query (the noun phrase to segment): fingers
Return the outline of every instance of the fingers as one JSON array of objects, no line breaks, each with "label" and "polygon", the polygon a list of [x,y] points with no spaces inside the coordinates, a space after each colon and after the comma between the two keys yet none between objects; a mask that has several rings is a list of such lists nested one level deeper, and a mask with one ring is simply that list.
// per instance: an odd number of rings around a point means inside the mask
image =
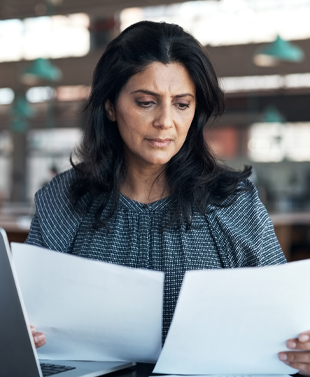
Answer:
[{"label": "fingers", "polygon": [[297,352],[283,352],[279,353],[279,359],[288,365],[294,368],[299,370],[299,373],[310,376],[310,331],[307,331],[300,334],[298,338],[287,340],[286,345],[289,349],[299,351]]},{"label": "fingers", "polygon": [[30,326],[31,331],[34,341],[36,349],[46,344],[46,340],[45,335],[41,332],[37,332],[34,326]]},{"label": "fingers", "polygon": [[310,331],[306,331],[308,332],[304,332],[299,335],[298,338],[288,340],[286,343],[286,345],[289,349],[304,350],[310,350]]},{"label": "fingers", "polygon": [[286,343],[287,348],[298,351],[299,352],[280,352],[278,356],[281,361],[290,366],[294,368],[299,370],[299,373],[305,375],[310,376],[310,331],[307,331],[300,334],[297,338],[293,339],[289,339]]},{"label": "fingers", "polygon": [[306,375],[310,375],[310,352],[283,352],[279,353],[279,359],[283,361],[286,364],[294,368],[299,370],[299,373]]},{"label": "fingers", "polygon": [[45,343],[46,345],[46,339],[44,334],[40,332],[36,332],[36,334],[34,336],[34,340],[36,348],[38,348],[44,345]]},{"label": "fingers", "polygon": [[305,342],[310,340],[310,331],[306,331],[306,332],[301,333],[298,338],[301,342]]},{"label": "fingers", "polygon": [[281,352],[279,355],[280,360],[284,361],[287,363],[309,363],[309,367],[310,365],[310,352]]}]

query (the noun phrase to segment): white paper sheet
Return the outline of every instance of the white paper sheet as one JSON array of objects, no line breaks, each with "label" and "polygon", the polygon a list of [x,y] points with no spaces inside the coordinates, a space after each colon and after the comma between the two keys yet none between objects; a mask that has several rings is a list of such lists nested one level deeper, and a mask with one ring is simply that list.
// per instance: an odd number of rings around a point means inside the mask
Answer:
[{"label": "white paper sheet", "polygon": [[12,243],[13,258],[30,322],[37,330],[46,333],[47,345],[37,350],[41,359],[93,360],[102,361],[125,360],[140,362],[156,362],[161,349],[162,308],[163,296],[163,284],[164,276],[162,272],[134,269],[87,259],[48,250],[29,245]]},{"label": "white paper sheet", "polygon": [[157,373],[172,374],[284,374],[294,373],[297,371],[278,360],[278,352],[287,350],[285,343],[288,339],[297,337],[299,333],[310,329],[310,259],[284,265],[259,268],[190,271],[186,273],[174,317],[163,349],[153,372]]}]

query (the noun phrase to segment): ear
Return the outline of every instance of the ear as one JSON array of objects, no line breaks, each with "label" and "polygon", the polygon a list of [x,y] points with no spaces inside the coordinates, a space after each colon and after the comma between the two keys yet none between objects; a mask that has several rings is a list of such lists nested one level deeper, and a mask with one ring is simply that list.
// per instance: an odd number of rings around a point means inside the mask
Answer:
[{"label": "ear", "polygon": [[114,106],[110,100],[107,100],[105,103],[105,109],[108,117],[111,121],[115,122],[116,120],[116,118]]}]

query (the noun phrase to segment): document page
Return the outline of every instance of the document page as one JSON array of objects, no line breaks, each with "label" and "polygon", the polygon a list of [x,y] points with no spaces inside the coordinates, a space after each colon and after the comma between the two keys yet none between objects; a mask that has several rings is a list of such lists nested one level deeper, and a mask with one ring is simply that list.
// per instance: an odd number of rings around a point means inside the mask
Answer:
[{"label": "document page", "polygon": [[87,259],[24,244],[12,243],[13,259],[16,267],[17,273],[30,323],[35,326],[37,330],[45,333],[47,341],[46,345],[38,349],[39,358],[44,359],[114,361],[119,360],[142,362],[156,362],[161,350],[162,307],[164,274],[161,272],[130,268]]},{"label": "document page", "polygon": [[161,354],[153,372],[167,374],[223,374],[228,375],[251,374],[287,374],[296,373],[296,370],[286,365],[278,359],[278,352],[287,350],[285,343],[288,339],[297,337],[299,333],[310,329],[310,259],[282,265],[254,268],[190,271],[186,272],[173,320]]}]

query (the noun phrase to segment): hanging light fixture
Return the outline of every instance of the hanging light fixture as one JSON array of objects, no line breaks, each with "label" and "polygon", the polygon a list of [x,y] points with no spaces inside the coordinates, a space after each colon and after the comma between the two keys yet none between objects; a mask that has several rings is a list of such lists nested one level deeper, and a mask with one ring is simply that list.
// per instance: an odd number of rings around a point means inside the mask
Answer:
[{"label": "hanging light fixture", "polygon": [[271,104],[266,107],[263,112],[259,119],[259,122],[262,123],[284,123],[286,119],[285,118],[280,112],[276,106]]},{"label": "hanging light fixture", "polygon": [[262,47],[257,50],[253,57],[254,63],[259,66],[273,66],[277,65],[280,61],[295,62],[301,62],[304,57],[304,53],[301,48],[289,42],[284,40],[278,35],[275,41],[268,45]]},{"label": "hanging light fixture", "polygon": [[61,79],[62,75],[61,70],[52,64],[48,59],[39,58],[34,60],[32,64],[22,72],[21,76],[21,80],[26,84],[31,85],[35,85],[41,81],[46,81],[55,82]]}]

